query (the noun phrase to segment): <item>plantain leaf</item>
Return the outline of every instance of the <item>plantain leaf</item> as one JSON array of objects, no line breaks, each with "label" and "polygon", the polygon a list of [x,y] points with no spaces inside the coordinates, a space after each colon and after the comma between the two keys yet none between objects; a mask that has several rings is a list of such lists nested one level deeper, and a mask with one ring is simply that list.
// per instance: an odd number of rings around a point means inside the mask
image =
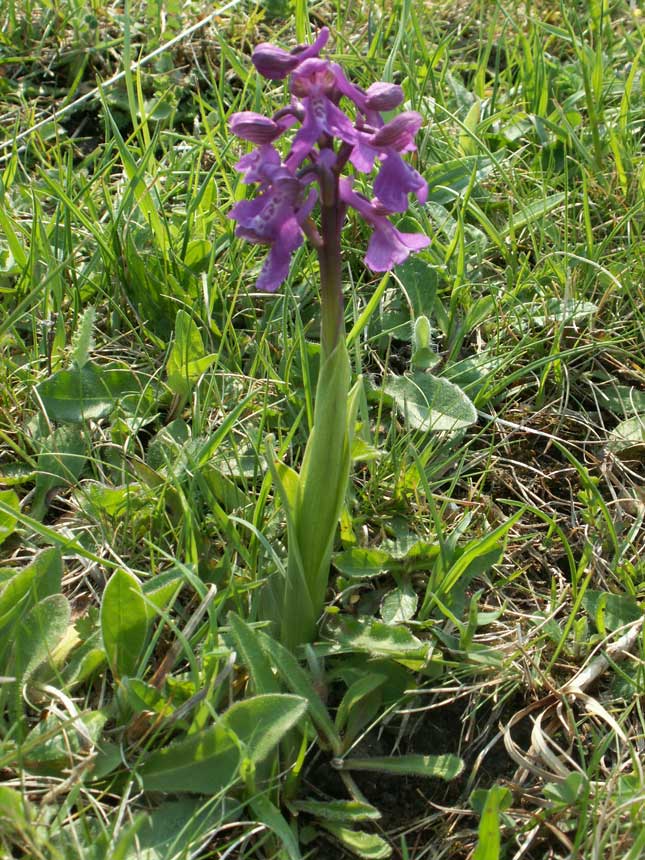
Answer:
[{"label": "plantain leaf", "polygon": [[388,376],[383,389],[393,399],[398,411],[410,428],[425,431],[438,431],[455,432],[471,425],[477,421],[476,409],[466,394],[456,385],[446,379],[421,372],[416,372],[409,376]]},{"label": "plantain leaf", "polygon": [[342,770],[352,770],[367,771],[405,776],[412,775],[449,780],[456,778],[463,771],[464,763],[460,757],[451,754],[435,755],[410,754],[394,757],[379,757],[343,759]]}]

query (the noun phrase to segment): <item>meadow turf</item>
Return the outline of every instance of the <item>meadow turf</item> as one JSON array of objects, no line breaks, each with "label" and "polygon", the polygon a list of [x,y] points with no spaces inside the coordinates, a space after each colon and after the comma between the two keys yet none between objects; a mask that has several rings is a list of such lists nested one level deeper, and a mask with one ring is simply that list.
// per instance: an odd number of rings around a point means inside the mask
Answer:
[{"label": "meadow turf", "polygon": [[[645,854],[645,530],[645,386],[645,15],[631,0],[443,0],[337,3],[276,0],[205,7],[194,2],[2,0],[0,15],[0,858],[161,859],[383,857],[467,860],[590,858],[636,860]],[[363,264],[369,231],[350,219],[343,233],[347,333],[354,374],[363,376],[350,488],[339,527],[327,605],[316,642],[292,655],[274,641],[262,615],[266,581],[285,568],[286,525],[266,457],[299,466],[312,419],[318,361],[317,262],[311,247],[298,250],[285,288],[272,297],[253,290],[265,250],[236,239],[228,210],[247,193],[233,167],[246,147],[228,131],[227,116],[243,109],[270,114],[284,102],[284,84],[260,79],[249,59],[255,43],[305,43],[326,23],[332,30],[329,51],[357,84],[386,79],[403,85],[406,107],[425,116],[413,162],[429,183],[429,201],[413,204],[398,226],[428,233],[432,245],[392,273],[375,276]]]}]

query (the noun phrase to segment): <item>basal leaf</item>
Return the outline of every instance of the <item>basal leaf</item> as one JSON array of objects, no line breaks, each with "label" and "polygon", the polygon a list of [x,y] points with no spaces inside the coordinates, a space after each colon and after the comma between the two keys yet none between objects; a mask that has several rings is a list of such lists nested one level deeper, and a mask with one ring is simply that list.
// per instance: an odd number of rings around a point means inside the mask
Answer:
[{"label": "basal leaf", "polygon": [[366,860],[383,860],[392,856],[392,848],[383,838],[377,835],[355,830],[332,821],[321,821],[320,825],[337,839],[344,847],[355,855]]},{"label": "basal leaf", "polygon": [[278,838],[282,844],[284,851],[280,856],[285,856],[291,860],[303,860],[300,850],[297,837],[280,811],[264,794],[257,794],[249,803],[256,819],[266,825]]},{"label": "basal leaf", "polygon": [[133,400],[135,406],[141,401],[149,407],[152,396],[133,372],[126,368],[115,366],[100,367],[88,361],[83,367],[58,371],[36,387],[41,402],[50,420],[63,423],[80,423],[90,420],[96,420],[108,416],[120,401]]},{"label": "basal leaf", "polygon": [[399,756],[343,759],[343,770],[358,770],[405,776],[412,775],[449,780],[456,778],[463,771],[464,763],[459,757],[451,754],[439,755],[428,755],[411,754]]},{"label": "basal leaf", "polygon": [[38,601],[57,593],[60,589],[62,574],[62,562],[60,551],[54,547],[41,551],[30,564],[12,576],[0,589],[0,631],[5,627],[24,610]]},{"label": "basal leaf", "polygon": [[149,755],[143,765],[138,771],[146,791],[183,792],[214,794],[225,790],[236,783],[241,756],[238,743],[231,732],[220,724],[216,724],[203,731],[172,742],[168,746]]},{"label": "basal leaf", "polygon": [[511,798],[511,794],[508,788],[499,786],[494,786],[487,791],[486,800],[482,811],[478,829],[478,841],[473,856],[473,860],[499,860],[501,844],[500,819],[500,813],[508,804]]},{"label": "basal leaf", "polygon": [[157,790],[169,792],[187,792],[213,794],[226,789],[237,781],[239,766],[243,756],[256,763],[262,761],[304,714],[307,705],[302,698],[285,694],[252,697],[236,703],[213,725],[202,731],[171,743],[168,747],[152,753],[139,770],[146,790]]},{"label": "basal leaf", "polygon": [[411,620],[414,616],[416,612],[418,604],[418,596],[410,584],[406,582],[402,585],[392,590],[385,595],[381,604],[381,618],[387,625],[403,623]]},{"label": "basal leaf", "polygon": [[390,625],[376,621],[361,620],[353,618],[343,618],[335,635],[336,639],[344,646],[356,651],[361,651],[376,656],[404,657],[413,656],[419,657],[427,654],[431,644],[422,641],[416,637],[406,627]]},{"label": "basal leaf", "polygon": [[31,509],[31,516],[36,519],[41,519],[48,507],[50,493],[58,488],[73,486],[80,476],[87,458],[87,444],[79,427],[61,426],[42,442],[42,450],[38,457],[38,469]]},{"label": "basal leaf", "polygon": [[217,358],[216,354],[206,355],[201,334],[197,325],[190,315],[181,308],[177,313],[175,325],[175,336],[166,367],[168,385],[174,393],[181,397],[188,397],[194,385],[200,377]]},{"label": "basal leaf", "polygon": [[140,583],[132,574],[119,568],[112,574],[103,594],[100,612],[100,619],[103,641],[111,670],[116,677],[135,674],[138,666],[139,659],[145,643],[147,632],[147,610]]},{"label": "basal leaf", "polygon": [[303,697],[286,694],[273,693],[251,697],[233,704],[222,717],[220,723],[232,730],[244,745],[245,757],[257,764],[266,758],[290,729],[297,723],[307,710],[307,702]]},{"label": "basal leaf", "polygon": [[394,401],[399,412],[407,425],[413,429],[425,431],[442,431],[453,432],[464,428],[476,422],[477,413],[470,399],[458,386],[444,378],[436,377],[426,373],[418,372],[408,376],[388,376],[385,381],[384,390]]},{"label": "basal leaf", "polygon": [[[17,523],[17,518],[4,511],[0,511],[0,544],[2,544],[13,532]],[[20,512],[20,502],[16,493],[12,490],[0,491],[0,500],[8,507],[17,512]]]},{"label": "basal leaf", "polygon": [[381,575],[387,570],[392,559],[390,553],[377,549],[355,548],[334,554],[334,567],[346,577],[358,579]]},{"label": "basal leaf", "polygon": [[279,691],[280,686],[276,677],[273,672],[269,658],[262,649],[256,632],[238,616],[232,612],[227,616],[234,638],[237,652],[250,674],[257,694],[274,693]]},{"label": "basal leaf", "polygon": [[376,820],[381,819],[381,814],[378,809],[367,803],[351,800],[318,801],[314,800],[297,800],[290,805],[298,811],[312,815],[319,819],[348,823],[355,821]]},{"label": "basal leaf", "polygon": [[38,602],[16,628],[14,647],[14,673],[20,686],[27,682],[39,666],[47,661],[67,630],[70,619],[70,606],[63,594],[54,594]]},{"label": "basal leaf", "polygon": [[309,676],[302,668],[289,650],[263,632],[258,631],[260,642],[265,653],[276,667],[285,685],[295,694],[307,700],[309,715],[316,726],[335,752],[339,751],[341,747],[341,741],[327,709],[315,689]]}]

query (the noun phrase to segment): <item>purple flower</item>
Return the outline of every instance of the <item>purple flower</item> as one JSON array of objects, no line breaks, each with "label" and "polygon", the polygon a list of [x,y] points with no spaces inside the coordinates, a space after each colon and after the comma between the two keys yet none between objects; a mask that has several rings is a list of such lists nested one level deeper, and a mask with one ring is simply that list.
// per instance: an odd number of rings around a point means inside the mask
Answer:
[{"label": "purple flower", "polygon": [[390,111],[397,107],[403,100],[404,96],[402,88],[398,85],[382,82],[376,82],[369,87],[365,94],[365,104],[367,109],[373,111]]},{"label": "purple flower", "polygon": [[383,158],[382,166],[374,183],[374,193],[385,207],[392,212],[405,212],[408,207],[408,193],[414,193],[421,204],[426,203],[428,192],[427,183],[419,173],[395,152]]},{"label": "purple flower", "polygon": [[429,238],[421,233],[404,233],[396,229],[387,218],[388,210],[383,207],[378,200],[370,202],[367,198],[353,191],[351,178],[342,178],[339,183],[340,199],[353,208],[372,226],[374,230],[368,246],[365,262],[374,271],[387,271],[406,260],[411,252],[420,250],[428,246],[430,242]]},{"label": "purple flower", "polygon": [[261,145],[270,143],[276,139],[291,125],[296,121],[295,117],[286,115],[276,121],[263,115],[250,111],[244,111],[233,114],[230,118],[229,125],[232,132],[238,137],[247,141]]},{"label": "purple flower", "polygon": [[272,146],[267,144],[262,146],[242,157],[235,166],[236,170],[244,174],[243,184],[258,183],[270,183],[272,177],[277,170],[283,166],[280,156],[276,149]]},{"label": "purple flower", "polygon": [[412,151],[416,148],[414,144],[414,139],[423,121],[421,116],[417,112],[408,111],[398,115],[376,132],[372,139],[372,145],[379,150],[393,149],[399,152],[404,151]]},{"label": "purple flower", "polygon": [[313,188],[305,198],[305,184],[299,180],[284,166],[274,168],[271,180],[264,192],[252,200],[244,200],[237,203],[229,213],[228,217],[237,221],[236,235],[253,243],[270,245],[270,251],[257,282],[257,289],[274,293],[288,275],[292,253],[302,244],[303,238],[302,226],[316,202],[317,195]]},{"label": "purple flower", "polygon": [[252,61],[259,73],[270,80],[280,80],[285,78],[299,66],[306,59],[317,56],[328,40],[330,31],[327,27],[323,27],[312,45],[297,46],[289,52],[269,43],[262,43],[256,46],[252,55]]},{"label": "purple flower", "polygon": [[[342,284],[340,280],[340,232],[348,205],[358,212],[373,229],[364,261],[373,271],[385,271],[404,261],[410,253],[426,247],[430,240],[422,233],[405,233],[396,229],[386,216],[408,209],[408,195],[413,193],[422,204],[427,200],[427,184],[421,175],[401,157],[403,153],[416,151],[414,140],[423,120],[417,112],[405,111],[385,124],[380,112],[392,110],[403,102],[403,88],[386,82],[375,82],[366,91],[350,82],[338,64],[318,56],[329,37],[329,29],[323,28],[312,46],[298,46],[289,52],[265,42],[255,49],[252,60],[259,72],[269,79],[280,80],[290,75],[291,103],[269,118],[249,110],[236,113],[229,120],[232,133],[258,147],[241,158],[236,166],[245,184],[259,183],[258,197],[238,202],[228,216],[237,221],[236,235],[254,243],[268,245],[270,249],[257,283],[259,290],[275,291],[287,276],[293,251],[302,244],[305,230],[316,248],[321,266],[321,302],[337,301],[342,309]],[[348,161],[361,173],[371,173],[377,159],[380,163],[372,201],[352,189],[352,179],[339,176]],[[291,125],[301,123],[284,158],[273,145]],[[308,218],[317,200],[321,204],[320,233]],[[338,338],[340,329],[327,339],[327,348]],[[342,313],[333,313],[337,326],[342,322]],[[318,182],[320,193],[309,189],[309,184]],[[352,106],[352,120],[341,107]]]}]

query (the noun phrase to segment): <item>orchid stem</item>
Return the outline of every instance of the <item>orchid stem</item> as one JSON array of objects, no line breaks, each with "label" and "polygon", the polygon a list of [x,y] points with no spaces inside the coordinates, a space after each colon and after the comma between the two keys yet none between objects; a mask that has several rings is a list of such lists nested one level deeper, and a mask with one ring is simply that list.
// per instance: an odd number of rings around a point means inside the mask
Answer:
[{"label": "orchid stem", "polygon": [[325,178],[326,187],[321,206],[321,227],[322,245],[317,249],[320,269],[321,289],[321,344],[323,360],[329,357],[344,333],[344,312],[342,282],[342,262],[340,236],[344,214],[339,200],[338,187],[338,176],[328,174]]}]

